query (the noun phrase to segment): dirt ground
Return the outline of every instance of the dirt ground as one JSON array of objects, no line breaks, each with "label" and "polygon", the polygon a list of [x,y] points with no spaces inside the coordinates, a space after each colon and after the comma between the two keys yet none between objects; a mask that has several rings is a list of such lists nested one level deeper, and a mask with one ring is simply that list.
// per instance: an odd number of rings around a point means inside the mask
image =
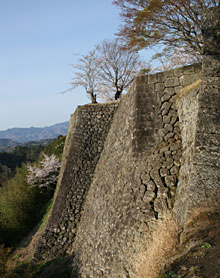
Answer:
[{"label": "dirt ground", "polygon": [[214,237],[210,238],[191,250],[188,254],[180,258],[175,262],[171,266],[163,276],[163,278],[220,278],[220,233],[217,233]]}]

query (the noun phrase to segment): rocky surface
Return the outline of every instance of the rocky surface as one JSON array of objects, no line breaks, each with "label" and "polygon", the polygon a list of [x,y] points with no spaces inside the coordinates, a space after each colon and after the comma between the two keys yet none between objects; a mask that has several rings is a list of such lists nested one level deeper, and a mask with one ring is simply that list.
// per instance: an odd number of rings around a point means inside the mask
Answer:
[{"label": "rocky surface", "polygon": [[180,132],[179,119],[176,106],[176,97],[181,89],[199,79],[201,75],[201,65],[194,65],[157,74],[137,77],[132,87],[127,94],[121,101],[105,143],[105,147],[96,168],[92,184],[87,195],[81,220],[79,224],[76,238],[73,248],[74,255],[79,277],[135,277],[133,264],[136,256],[140,251],[141,245],[146,247],[151,238],[151,233],[154,221],[162,215],[164,208],[172,208],[174,204],[182,153],[182,145]]},{"label": "rocky surface", "polygon": [[46,227],[38,242],[34,257],[36,261],[55,257],[61,254],[69,253],[76,233],[76,227],[80,219],[84,199],[90,186],[94,171],[104,144],[105,139],[111,124],[113,116],[118,103],[113,103],[101,105],[88,105],[79,107],[71,118],[62,160],[62,167],[57,188],[56,195],[51,214]]}]

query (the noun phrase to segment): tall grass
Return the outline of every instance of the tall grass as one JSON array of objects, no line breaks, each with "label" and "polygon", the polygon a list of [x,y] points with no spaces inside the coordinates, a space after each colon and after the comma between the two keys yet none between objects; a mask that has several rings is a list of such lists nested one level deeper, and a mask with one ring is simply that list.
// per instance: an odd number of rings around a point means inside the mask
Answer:
[{"label": "tall grass", "polygon": [[175,221],[171,211],[166,211],[161,219],[157,220],[156,226],[152,234],[152,241],[148,246],[147,250],[141,252],[137,260],[136,267],[135,265],[136,271],[136,278],[156,278],[160,277],[161,273],[163,273],[165,266],[171,262],[171,258],[174,256],[179,243],[180,228],[176,221]]}]

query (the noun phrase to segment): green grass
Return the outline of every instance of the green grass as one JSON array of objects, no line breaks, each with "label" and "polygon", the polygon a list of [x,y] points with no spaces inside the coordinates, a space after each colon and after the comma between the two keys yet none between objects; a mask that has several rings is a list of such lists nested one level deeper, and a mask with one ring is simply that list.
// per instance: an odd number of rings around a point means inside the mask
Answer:
[{"label": "green grass", "polygon": [[204,242],[201,246],[202,249],[206,249],[212,247],[212,245],[210,243],[206,242]]},{"label": "green grass", "polygon": [[180,278],[184,277],[184,275],[175,273],[176,272],[169,272],[165,274],[164,273],[163,278]]}]

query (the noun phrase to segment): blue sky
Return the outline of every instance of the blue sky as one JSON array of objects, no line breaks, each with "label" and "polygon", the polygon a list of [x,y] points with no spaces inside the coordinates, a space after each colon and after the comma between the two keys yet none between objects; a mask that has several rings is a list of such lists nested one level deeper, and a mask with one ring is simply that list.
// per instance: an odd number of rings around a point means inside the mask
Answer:
[{"label": "blue sky", "polygon": [[0,130],[15,127],[45,126],[69,120],[70,116],[74,111],[77,105],[81,105],[89,102],[83,90],[79,88],[72,92],[61,94],[60,93],[68,88],[73,76],[73,70],[71,64],[77,63],[77,57],[73,54],[86,54],[97,44],[104,39],[114,38],[114,35],[117,31],[121,22],[118,9],[112,4],[112,0],[8,0],[0,0]]}]

